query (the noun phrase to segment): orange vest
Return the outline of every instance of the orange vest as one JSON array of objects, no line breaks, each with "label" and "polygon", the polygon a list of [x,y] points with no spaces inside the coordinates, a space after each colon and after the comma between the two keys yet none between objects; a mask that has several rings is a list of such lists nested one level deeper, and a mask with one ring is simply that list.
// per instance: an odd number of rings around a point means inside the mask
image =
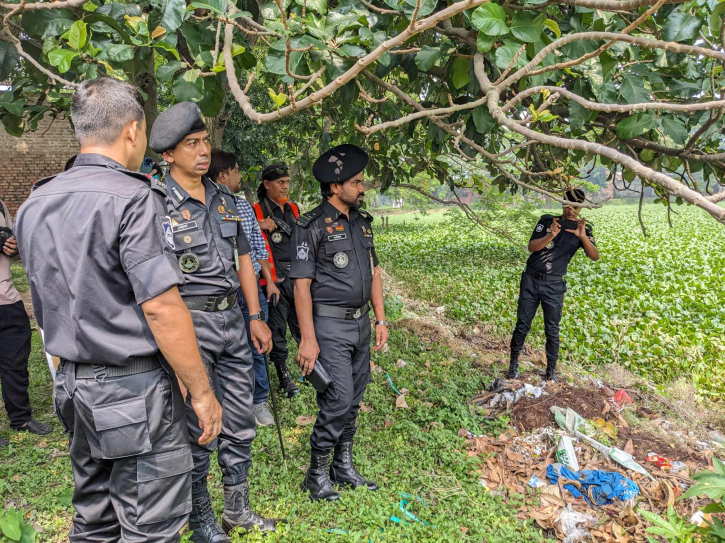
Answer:
[{"label": "orange vest", "polygon": [[[265,241],[265,247],[268,253],[268,260],[270,265],[272,277],[275,283],[277,282],[277,278],[273,255],[268,238],[267,232],[260,228],[260,230]],[[262,221],[265,217],[262,208],[261,203],[257,202],[252,206],[258,221]],[[300,213],[297,205],[292,202],[287,202],[290,206],[296,219],[299,218]],[[262,286],[266,285],[266,280],[262,277],[260,277],[260,283]]]}]

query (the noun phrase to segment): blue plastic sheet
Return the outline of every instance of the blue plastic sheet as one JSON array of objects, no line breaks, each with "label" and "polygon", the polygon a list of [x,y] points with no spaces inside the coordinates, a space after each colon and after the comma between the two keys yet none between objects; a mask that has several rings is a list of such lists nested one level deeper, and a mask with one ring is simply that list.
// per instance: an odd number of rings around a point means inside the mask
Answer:
[{"label": "blue plastic sheet", "polygon": [[560,478],[576,481],[581,485],[581,490],[571,484],[565,484],[564,488],[577,498],[582,497],[589,503],[598,506],[611,504],[614,499],[627,501],[639,495],[639,487],[635,482],[616,472],[610,472],[598,470],[584,470],[576,473],[560,463],[547,466],[547,478],[551,484],[557,484]]}]

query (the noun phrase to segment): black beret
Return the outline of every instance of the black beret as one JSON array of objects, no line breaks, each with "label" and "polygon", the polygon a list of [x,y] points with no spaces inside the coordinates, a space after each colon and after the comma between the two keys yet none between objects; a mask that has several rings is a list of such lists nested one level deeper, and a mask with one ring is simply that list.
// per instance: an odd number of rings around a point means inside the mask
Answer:
[{"label": "black beret", "polygon": [[264,168],[262,175],[263,180],[273,181],[282,177],[289,177],[289,167],[283,162],[272,164]]},{"label": "black beret", "polygon": [[580,189],[573,189],[568,191],[567,191],[565,195],[565,199],[571,202],[582,203],[585,201],[585,192]]},{"label": "black beret", "polygon": [[330,149],[319,157],[314,164],[312,170],[314,176],[320,184],[342,183],[352,178],[365,169],[369,159],[368,154],[362,149],[352,144],[343,144]]},{"label": "black beret", "polygon": [[158,116],[152,127],[149,139],[149,147],[157,153],[162,153],[174,148],[188,135],[206,130],[205,123],[198,106],[192,102],[181,102],[169,108]]}]

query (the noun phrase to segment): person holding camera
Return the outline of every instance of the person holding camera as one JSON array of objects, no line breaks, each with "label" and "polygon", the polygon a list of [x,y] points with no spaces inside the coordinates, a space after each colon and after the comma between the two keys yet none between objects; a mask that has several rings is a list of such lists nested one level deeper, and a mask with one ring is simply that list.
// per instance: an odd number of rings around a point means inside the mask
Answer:
[{"label": "person holding camera", "polygon": [[[559,324],[561,319],[566,283],[564,279],[569,262],[579,248],[583,248],[586,255],[593,261],[599,260],[599,254],[593,234],[591,225],[586,224],[585,219],[577,219],[582,207],[564,205],[562,216],[543,215],[535,228],[528,245],[530,256],[521,280],[517,312],[517,321],[510,344],[510,363],[507,375],[508,379],[519,379],[519,356],[539,305],[543,311],[546,341],[545,349],[547,364],[545,380],[556,381],[555,370],[559,354]],[[585,201],[585,193],[578,188],[566,192],[565,199],[571,202],[580,203]]]},{"label": "person holding camera", "polygon": [[[31,346],[31,331],[30,322],[22,300],[12,281],[10,265],[10,258],[18,254],[17,243],[12,231],[12,221],[5,203],[0,200],[0,384],[2,388],[2,396],[12,430],[25,431],[40,435],[48,435],[53,428],[32,418],[28,391],[29,385],[28,362]],[[7,440],[0,438],[0,446],[10,445]]]}]

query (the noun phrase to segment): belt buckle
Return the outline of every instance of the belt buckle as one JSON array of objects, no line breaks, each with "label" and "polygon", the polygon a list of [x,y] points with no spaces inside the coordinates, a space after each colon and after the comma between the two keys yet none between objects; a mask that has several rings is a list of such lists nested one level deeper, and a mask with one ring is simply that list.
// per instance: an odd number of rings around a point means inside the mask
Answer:
[{"label": "belt buckle", "polygon": [[359,307],[358,309],[356,309],[352,316],[354,319],[358,319],[361,315],[362,311]]},{"label": "belt buckle", "polygon": [[223,311],[229,307],[229,304],[228,297],[224,296],[221,301],[218,305],[218,309]]}]

